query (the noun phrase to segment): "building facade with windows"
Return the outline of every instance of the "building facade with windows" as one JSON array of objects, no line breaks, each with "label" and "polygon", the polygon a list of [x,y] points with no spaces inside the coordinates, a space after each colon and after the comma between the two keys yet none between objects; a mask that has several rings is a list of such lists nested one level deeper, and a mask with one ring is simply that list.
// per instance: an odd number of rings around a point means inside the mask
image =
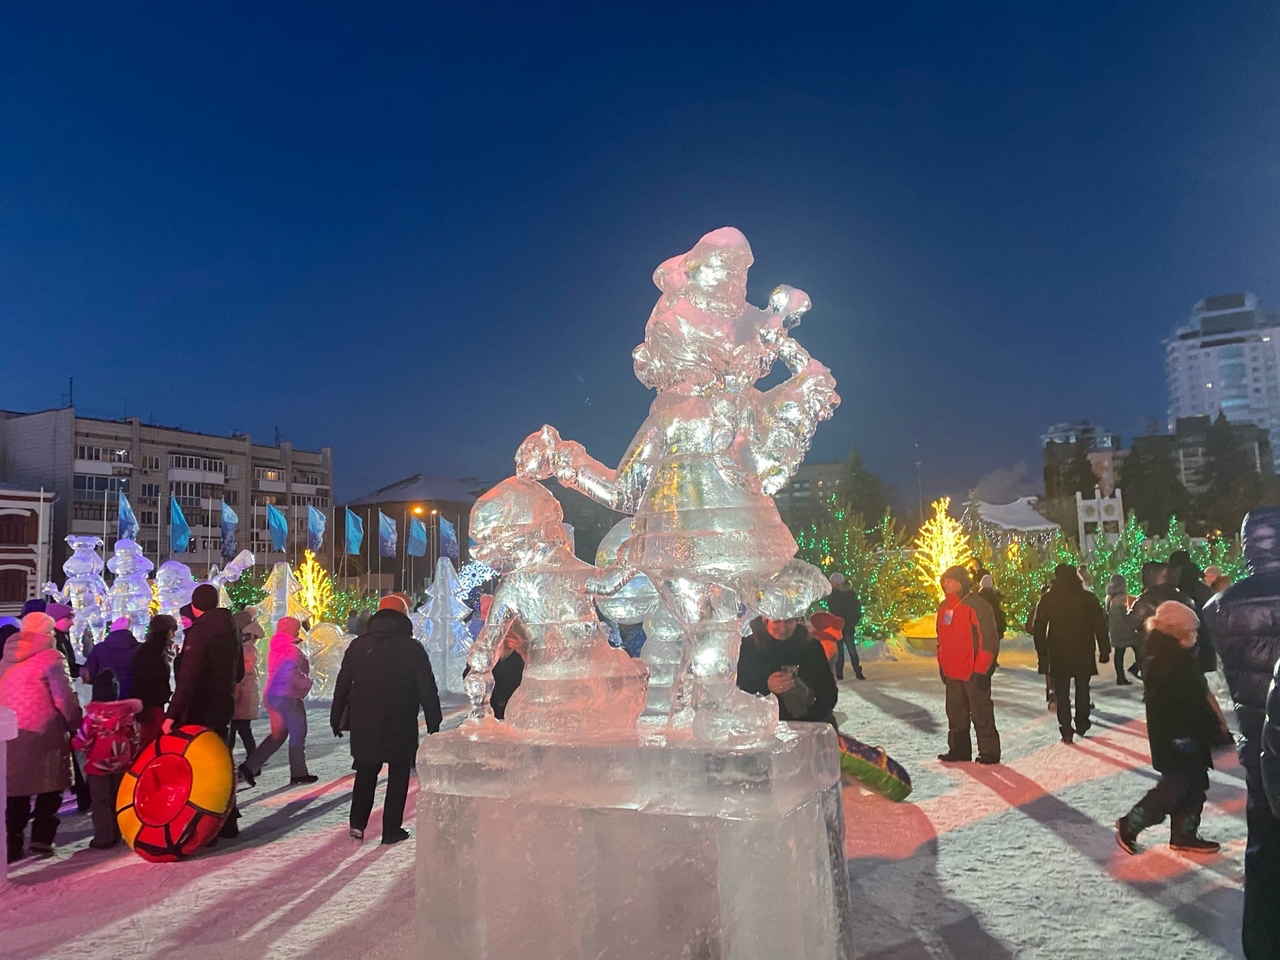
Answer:
[{"label": "building facade with windows", "polygon": [[788,484],[773,497],[782,520],[793,533],[799,533],[820,518],[823,514],[829,499],[835,492],[845,472],[847,464],[843,461],[820,462],[801,463]]},{"label": "building facade with windows", "polygon": [[1232,424],[1252,424],[1268,432],[1273,439],[1280,430],[1280,312],[1262,309],[1254,293],[1245,292],[1207,298],[1196,303],[1189,318],[1165,343],[1166,380],[1168,395],[1168,428],[1172,433],[1180,419],[1204,416],[1214,418],[1221,412]]},{"label": "building facade with windows", "polygon": [[[0,412],[0,480],[53,490],[58,496],[52,511],[53,564],[60,564],[68,552],[63,540],[69,533],[102,536],[108,552],[117,535],[119,493],[126,493],[139,524],[138,541],[154,563],[177,558],[201,575],[210,563],[221,563],[221,503],[225,501],[238,516],[238,549],[252,549],[260,564],[299,559],[306,544],[308,505],[315,505],[332,519],[332,450],[326,446],[318,451],[297,450],[288,441],[271,446],[255,443],[250,434],[212,435],[144,423],[137,419],[103,420],[77,416],[73,407],[29,413]],[[187,553],[170,555],[170,496],[175,497],[192,532]],[[266,512],[268,503],[283,511],[289,522],[289,539],[284,552],[273,551],[267,531]]]},{"label": "building facade with windows", "polygon": [[16,616],[27,599],[41,596],[41,586],[50,579],[51,569],[52,510],[56,494],[51,490],[29,490],[17,485],[0,482],[0,616]]}]

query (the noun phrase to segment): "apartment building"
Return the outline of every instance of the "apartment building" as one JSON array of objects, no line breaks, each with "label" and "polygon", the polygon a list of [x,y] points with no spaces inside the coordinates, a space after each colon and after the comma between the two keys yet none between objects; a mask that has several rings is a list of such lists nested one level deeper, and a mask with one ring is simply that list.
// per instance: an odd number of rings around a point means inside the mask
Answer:
[{"label": "apartment building", "polygon": [[[332,515],[332,450],[326,446],[317,451],[298,450],[286,441],[270,445],[255,442],[249,434],[212,435],[140,422],[139,418],[104,420],[77,416],[73,407],[26,413],[0,411],[0,480],[53,491],[58,495],[52,510],[53,565],[58,566],[69,553],[62,540],[69,534],[99,535],[109,547],[117,535],[119,493],[126,493],[140,526],[137,540],[154,563],[177,558],[199,572],[220,561],[220,504],[225,501],[240,518],[236,532],[239,549],[253,549],[261,565],[299,558],[306,544],[307,509],[311,504]],[[176,498],[192,531],[187,553],[170,554],[170,495]],[[274,551],[267,532],[266,505],[275,505],[289,520],[289,539],[283,552]]]}]

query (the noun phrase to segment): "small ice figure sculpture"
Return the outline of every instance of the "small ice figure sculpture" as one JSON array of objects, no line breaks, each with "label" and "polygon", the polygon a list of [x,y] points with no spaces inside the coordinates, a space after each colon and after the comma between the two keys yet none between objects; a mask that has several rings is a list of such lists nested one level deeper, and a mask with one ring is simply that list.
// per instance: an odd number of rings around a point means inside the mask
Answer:
[{"label": "small ice figure sculpture", "polygon": [[230,607],[230,600],[226,585],[239,579],[244,572],[256,564],[256,558],[250,550],[246,549],[241,551],[220,570],[215,566],[210,571],[209,582],[218,588],[220,606]]},{"label": "small ice figure sculpture", "polygon": [[[550,425],[528,437],[517,452],[517,476],[534,479],[554,478],[613,509],[634,515],[634,531],[621,552],[620,562],[646,575],[682,628],[683,652],[674,690],[673,720],[703,740],[768,736],[777,725],[776,703],[738,691],[735,681],[741,630],[755,600],[796,554],[796,542],[782,521],[771,497],[789,481],[808,448],[819,421],[829,418],[839,402],[833,376],[789,335],[811,303],[803,291],[779,285],[763,311],[746,302],[747,275],[754,258],[741,232],[727,227],[705,235],[689,253],[669,259],[655,270],[654,281],[662,293],[646,325],[644,342],[632,352],[638,379],[658,391],[647,417],[615,470],[590,457],[580,443],[563,440]],[[768,374],[777,360],[787,365],[789,378],[763,393],[753,385]]]},{"label": "small ice figure sculpture", "polygon": [[155,575],[159,613],[173,617],[179,623],[175,641],[180,646],[183,636],[183,629],[180,611],[182,607],[189,603],[196,584],[189,566],[174,560],[167,560],[160,565]]},{"label": "small ice figure sculpture", "polygon": [[514,619],[520,619],[528,634],[528,655],[522,681],[506,707],[505,720],[510,729],[555,735],[604,736],[633,729],[645,703],[647,671],[643,663],[608,645],[605,629],[597,614],[593,595],[601,589],[601,570],[574,557],[564,528],[561,505],[545,487],[530,480],[515,477],[506,479],[480,497],[471,513],[472,555],[497,570],[501,576],[484,625],[469,654],[470,673],[465,683],[474,721],[485,717],[498,647]]},{"label": "small ice figure sculpture", "polygon": [[130,629],[136,639],[141,640],[145,635],[150,618],[151,588],[147,576],[154,568],[154,564],[147,558],[138,544],[129,538],[115,541],[113,557],[107,562],[107,567],[115,576],[110,593],[112,621],[127,617]]},{"label": "small ice figure sculpture", "polygon": [[415,636],[424,646],[428,652],[440,690],[456,694],[464,693],[462,675],[472,638],[465,621],[471,610],[457,595],[461,587],[450,558],[441,556],[438,561],[435,578],[428,589],[428,601],[418,610],[422,617],[416,626]]},{"label": "small ice figure sculpture", "polygon": [[[52,582],[44,584],[44,592],[53,597],[56,602],[67,604],[72,608],[74,616],[71,639],[82,646],[82,651],[87,655],[88,649],[105,638],[110,608],[107,585],[102,577],[104,562],[96,551],[104,545],[100,537],[71,535],[64,539],[73,552],[64,563],[62,568],[67,578],[61,591]],[[90,632],[90,643],[88,647],[83,646],[83,638],[86,631]]]}]

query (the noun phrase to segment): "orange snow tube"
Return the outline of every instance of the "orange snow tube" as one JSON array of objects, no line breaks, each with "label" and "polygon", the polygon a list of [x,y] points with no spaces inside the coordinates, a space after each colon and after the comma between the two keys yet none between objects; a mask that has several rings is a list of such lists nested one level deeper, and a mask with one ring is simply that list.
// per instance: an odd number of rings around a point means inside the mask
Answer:
[{"label": "orange snow tube", "polygon": [[122,779],[116,798],[117,821],[124,841],[144,859],[157,862],[175,861],[189,856],[218,834],[233,806],[235,786],[231,753],[222,739],[212,729],[191,725],[179,727],[144,746]]}]

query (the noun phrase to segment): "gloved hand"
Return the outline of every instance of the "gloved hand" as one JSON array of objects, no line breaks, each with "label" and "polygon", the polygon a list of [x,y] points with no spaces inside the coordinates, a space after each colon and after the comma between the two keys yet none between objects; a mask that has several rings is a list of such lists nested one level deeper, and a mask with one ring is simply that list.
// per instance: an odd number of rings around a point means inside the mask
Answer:
[{"label": "gloved hand", "polygon": [[977,674],[974,678],[975,682],[979,689],[987,691],[991,690],[992,679],[990,674]]},{"label": "gloved hand", "polygon": [[332,728],[334,736],[340,739],[344,738],[344,735],[342,731],[336,728]]}]

